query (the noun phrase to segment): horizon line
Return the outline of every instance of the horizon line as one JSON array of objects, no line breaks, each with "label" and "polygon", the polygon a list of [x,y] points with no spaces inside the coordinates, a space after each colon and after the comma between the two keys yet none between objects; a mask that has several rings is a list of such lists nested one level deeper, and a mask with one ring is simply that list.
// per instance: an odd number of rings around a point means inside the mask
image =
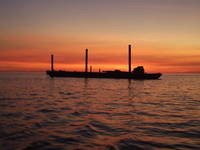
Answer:
[{"label": "horizon line", "polygon": [[[45,72],[48,70],[32,70],[34,71],[28,70],[0,70],[0,72]],[[200,74],[200,72],[163,72],[161,73],[169,74],[173,74],[178,73],[179,74],[183,73],[190,74]],[[73,71],[70,72],[80,72],[75,70]],[[64,71],[66,70],[61,70]],[[103,69],[102,71],[104,71]]]}]

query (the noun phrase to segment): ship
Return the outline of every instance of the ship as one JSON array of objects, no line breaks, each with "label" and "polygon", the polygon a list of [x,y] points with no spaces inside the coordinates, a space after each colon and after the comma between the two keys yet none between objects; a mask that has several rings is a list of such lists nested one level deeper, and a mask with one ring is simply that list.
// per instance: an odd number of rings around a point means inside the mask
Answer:
[{"label": "ship", "polygon": [[139,66],[131,70],[132,65],[131,62],[131,45],[128,45],[128,71],[121,71],[117,69],[112,71],[113,70],[104,71],[100,71],[100,69],[99,68],[99,72],[92,72],[92,68],[91,67],[89,72],[88,69],[88,49],[85,50],[85,71],[70,71],[58,70],[54,70],[54,55],[51,55],[51,70],[48,70],[46,71],[47,75],[48,75],[53,78],[54,77],[67,77],[86,78],[104,78],[123,79],[138,79],[142,80],[149,79],[158,79],[161,77],[162,73],[146,73],[143,66]]}]

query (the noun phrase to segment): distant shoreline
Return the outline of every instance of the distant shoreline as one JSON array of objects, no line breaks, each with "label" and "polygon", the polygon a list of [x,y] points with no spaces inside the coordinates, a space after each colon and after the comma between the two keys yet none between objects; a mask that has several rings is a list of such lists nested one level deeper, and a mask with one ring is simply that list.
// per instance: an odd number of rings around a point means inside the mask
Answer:
[{"label": "distant shoreline", "polygon": [[[200,72],[163,72],[163,74],[200,74]],[[0,71],[1,72],[45,72],[45,70],[43,71]]]}]

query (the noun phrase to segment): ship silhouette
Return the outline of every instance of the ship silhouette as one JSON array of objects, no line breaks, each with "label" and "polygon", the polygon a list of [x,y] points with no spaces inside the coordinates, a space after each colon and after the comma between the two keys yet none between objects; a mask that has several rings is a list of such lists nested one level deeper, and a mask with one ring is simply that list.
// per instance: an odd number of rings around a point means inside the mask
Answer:
[{"label": "ship silhouette", "polygon": [[112,70],[114,71],[102,71],[102,73],[99,69],[99,72],[92,72],[92,68],[90,68],[90,72],[88,72],[88,49],[86,49],[85,54],[85,72],[69,71],[57,70],[59,71],[54,70],[54,57],[55,56],[51,55],[51,70],[47,70],[46,73],[51,77],[69,77],[88,78],[109,78],[134,79],[159,79],[162,74],[160,73],[146,73],[143,66],[139,66],[133,69],[133,71],[131,71],[131,45],[129,45],[128,48],[128,71]]}]

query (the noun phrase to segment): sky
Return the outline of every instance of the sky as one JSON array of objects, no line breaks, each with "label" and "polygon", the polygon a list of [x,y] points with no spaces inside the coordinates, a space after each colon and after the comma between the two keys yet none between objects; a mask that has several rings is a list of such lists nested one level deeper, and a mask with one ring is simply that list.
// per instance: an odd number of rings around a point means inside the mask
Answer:
[{"label": "sky", "polygon": [[126,71],[128,70],[128,44],[132,44],[132,67],[140,66],[144,66],[147,72],[161,72],[165,73],[188,72],[200,72],[200,0],[55,0],[0,0],[0,71],[44,71],[50,69],[50,55],[54,53],[55,61],[55,69],[82,71],[84,70],[84,59],[85,49],[88,48],[89,52],[89,65],[93,66],[93,71],[113,69],[120,69]]}]

